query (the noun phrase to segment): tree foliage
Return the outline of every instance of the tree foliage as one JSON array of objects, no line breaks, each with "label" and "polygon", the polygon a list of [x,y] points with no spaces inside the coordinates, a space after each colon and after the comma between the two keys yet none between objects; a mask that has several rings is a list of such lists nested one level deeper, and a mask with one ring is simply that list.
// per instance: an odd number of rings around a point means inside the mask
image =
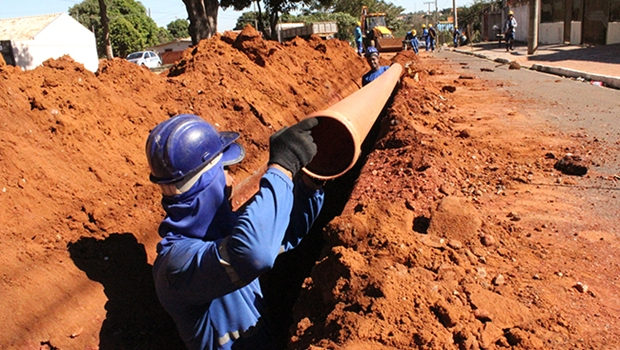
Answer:
[{"label": "tree foliage", "polygon": [[301,15],[294,18],[290,21],[301,22],[308,24],[319,22],[332,21],[337,23],[338,27],[338,32],[335,36],[340,40],[349,41],[353,46],[354,36],[353,32],[359,20],[359,17],[354,17],[347,13],[338,12],[334,13],[315,12],[309,14]]},{"label": "tree foliage", "polygon": [[[498,6],[502,4],[502,0],[476,0],[470,7],[458,7],[458,23],[460,29],[470,38],[475,41],[477,40],[482,30],[482,16],[484,12],[494,6]],[[470,32],[464,32],[469,29]]]},{"label": "tree foliage", "polygon": [[186,38],[190,36],[189,33],[189,21],[184,19],[176,19],[176,20],[169,23],[166,28],[170,33],[173,38]]},{"label": "tree foliage", "polygon": [[404,8],[382,0],[313,0],[309,8],[318,12],[337,13],[347,14],[358,21],[361,17],[362,7],[367,5],[369,13],[385,13],[387,26],[393,33],[401,32],[405,26],[403,21],[400,17],[404,10]]},{"label": "tree foliage", "polygon": [[[156,24],[147,14],[146,9],[140,2],[133,0],[105,0],[109,20],[110,34],[110,40],[112,44],[114,55],[124,57],[129,53],[145,49],[147,47],[159,44],[161,40],[169,37],[158,28]],[[85,0],[69,8],[69,14],[86,27],[94,31],[97,42],[97,48],[99,57],[104,57],[106,53],[102,30],[101,19],[99,15],[99,7],[98,0]]]},{"label": "tree foliage", "polygon": [[253,11],[243,12],[240,17],[237,18],[236,24],[234,28],[236,30],[241,30],[248,24],[255,28],[259,28],[258,21],[262,21],[262,28],[269,27],[269,18],[267,14],[263,12],[260,19],[258,13]]}]

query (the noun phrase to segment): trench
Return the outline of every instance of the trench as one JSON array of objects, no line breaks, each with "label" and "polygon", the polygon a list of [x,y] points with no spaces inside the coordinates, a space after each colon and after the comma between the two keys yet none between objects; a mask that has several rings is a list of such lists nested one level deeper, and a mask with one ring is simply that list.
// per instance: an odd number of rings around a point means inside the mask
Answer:
[{"label": "trench", "polygon": [[322,234],[323,230],[332,220],[340,215],[347,203],[369,155],[374,148],[376,143],[384,136],[387,131],[383,120],[388,118],[388,111],[401,84],[398,83],[362,144],[360,157],[352,168],[341,176],[328,182],[325,186],[325,200],[322,210],[307,236],[302,241],[298,247],[279,256],[271,270],[259,278],[267,308],[267,315],[278,349],[286,349],[290,336],[289,330],[293,325],[293,307],[298,300],[304,280],[309,277],[312,269],[316,262],[324,255],[323,250],[328,248]]}]

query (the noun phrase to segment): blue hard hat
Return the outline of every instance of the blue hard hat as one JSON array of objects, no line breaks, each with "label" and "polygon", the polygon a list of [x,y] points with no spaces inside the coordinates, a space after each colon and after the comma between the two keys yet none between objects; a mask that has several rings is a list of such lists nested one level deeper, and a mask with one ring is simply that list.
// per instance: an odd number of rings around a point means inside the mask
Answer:
[{"label": "blue hard hat", "polygon": [[222,162],[224,166],[240,162],[246,153],[243,147],[235,142],[240,135],[235,132],[219,132],[210,124],[196,115],[182,114],[169,119],[156,126],[149,135],[146,145],[146,152],[149,165],[151,170],[150,179],[153,183],[164,184],[177,182],[185,177],[196,173],[220,154],[222,154]]},{"label": "blue hard hat", "polygon": [[371,46],[366,49],[366,57],[370,57],[373,54],[379,54],[379,52],[376,47],[372,46]]}]

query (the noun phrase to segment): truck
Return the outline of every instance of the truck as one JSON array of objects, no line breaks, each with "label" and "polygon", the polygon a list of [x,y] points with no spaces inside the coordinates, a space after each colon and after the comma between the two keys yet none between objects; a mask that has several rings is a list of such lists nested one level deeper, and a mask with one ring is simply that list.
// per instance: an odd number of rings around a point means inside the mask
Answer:
[{"label": "truck", "polygon": [[387,28],[385,13],[368,13],[368,9],[367,6],[362,6],[361,18],[360,20],[364,47],[375,46],[379,52],[401,51],[403,48],[403,42],[404,38],[394,38],[392,31]]},{"label": "truck", "polygon": [[338,31],[338,26],[336,22],[316,22],[311,24],[299,23],[284,23],[278,24],[277,28],[279,32],[280,41],[284,41],[289,40],[295,37],[308,38],[313,34],[326,39],[332,39]]}]

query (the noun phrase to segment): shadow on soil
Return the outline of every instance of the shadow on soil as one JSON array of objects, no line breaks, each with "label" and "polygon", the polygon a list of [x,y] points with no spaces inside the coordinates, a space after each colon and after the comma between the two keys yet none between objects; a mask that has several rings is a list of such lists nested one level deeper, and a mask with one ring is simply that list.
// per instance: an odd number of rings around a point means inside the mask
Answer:
[{"label": "shadow on soil", "polygon": [[172,320],[159,304],[155,291],[151,265],[147,263],[147,257],[144,246],[137,241],[132,233],[123,233],[113,234],[103,240],[83,236],[77,241],[68,245],[70,256],[76,266],[85,272],[89,278],[102,284],[108,301],[105,305],[106,317],[101,328],[99,350],[119,349],[185,349],[177,333],[176,328]]}]

